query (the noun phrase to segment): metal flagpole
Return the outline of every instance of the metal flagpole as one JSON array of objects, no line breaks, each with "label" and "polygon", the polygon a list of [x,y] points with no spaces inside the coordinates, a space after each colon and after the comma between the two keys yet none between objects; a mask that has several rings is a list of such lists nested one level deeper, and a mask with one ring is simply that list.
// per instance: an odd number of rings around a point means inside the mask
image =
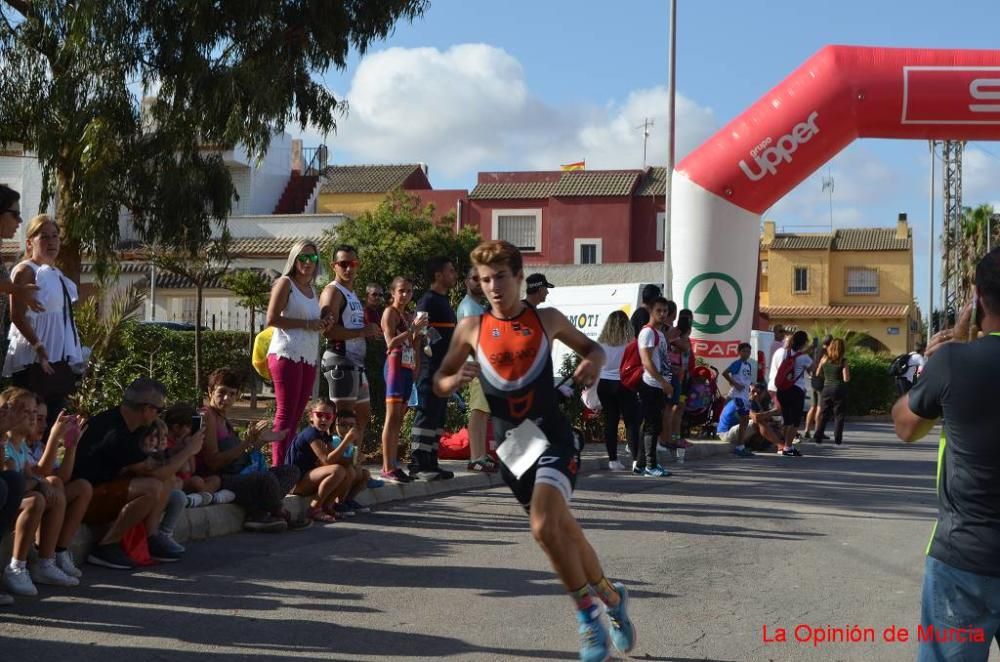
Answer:
[{"label": "metal flagpole", "polygon": [[669,34],[668,95],[668,148],[666,168],[665,205],[663,236],[664,242],[663,246],[664,256],[663,275],[665,296],[669,299],[673,299],[672,280],[673,280],[671,254],[672,194],[672,175],[674,170],[675,156],[675,112],[676,76],[676,0],[671,0],[670,5]]},{"label": "metal flagpole", "polygon": [[928,265],[929,263],[929,294],[927,318],[927,334],[923,341],[927,342],[933,333],[934,289],[935,289],[934,274],[935,216],[935,167],[936,163],[935,140],[929,141],[931,159],[929,187],[929,218],[930,228]]}]

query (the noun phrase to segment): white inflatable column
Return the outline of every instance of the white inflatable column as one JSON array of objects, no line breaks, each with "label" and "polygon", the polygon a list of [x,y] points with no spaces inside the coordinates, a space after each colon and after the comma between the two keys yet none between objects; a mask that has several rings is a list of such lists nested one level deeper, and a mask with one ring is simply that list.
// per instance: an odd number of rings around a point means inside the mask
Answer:
[{"label": "white inflatable column", "polygon": [[740,208],[711,193],[686,177],[683,172],[678,171],[673,174],[671,212],[673,296],[680,308],[689,308],[694,312],[692,337],[696,354],[721,370],[728,366],[738,355],[737,346],[742,342],[749,342],[754,319],[760,239],[760,216]]}]

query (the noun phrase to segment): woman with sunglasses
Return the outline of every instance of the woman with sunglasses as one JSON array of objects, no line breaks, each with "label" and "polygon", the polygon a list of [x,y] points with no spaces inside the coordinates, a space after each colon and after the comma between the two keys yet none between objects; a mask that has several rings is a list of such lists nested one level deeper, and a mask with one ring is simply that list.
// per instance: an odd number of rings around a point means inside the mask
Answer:
[{"label": "woman with sunglasses", "polygon": [[281,277],[276,280],[272,290],[266,316],[267,325],[274,328],[267,359],[276,397],[276,410],[273,431],[286,430],[287,434],[272,445],[272,467],[283,463],[288,447],[311,395],[316,376],[320,334],[329,327],[328,321],[321,318],[319,300],[313,285],[319,270],[319,253],[315,242],[300,239],[292,248]]}]

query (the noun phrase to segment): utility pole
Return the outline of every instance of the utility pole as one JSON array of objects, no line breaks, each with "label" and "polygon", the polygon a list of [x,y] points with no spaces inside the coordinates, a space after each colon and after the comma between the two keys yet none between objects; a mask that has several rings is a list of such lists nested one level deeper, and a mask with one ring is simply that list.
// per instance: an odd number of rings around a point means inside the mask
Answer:
[{"label": "utility pole", "polygon": [[654,126],[654,120],[648,117],[644,119],[644,123],[634,128],[643,130],[643,153],[642,168],[645,169],[647,164],[647,144],[651,133],[650,129]]},{"label": "utility pole", "polygon": [[935,170],[937,157],[936,152],[936,140],[929,140],[930,155],[929,212],[930,233],[929,238],[929,293],[927,317],[927,330],[926,337],[922,339],[926,343],[934,332],[934,293],[935,289],[934,270],[935,222]]}]

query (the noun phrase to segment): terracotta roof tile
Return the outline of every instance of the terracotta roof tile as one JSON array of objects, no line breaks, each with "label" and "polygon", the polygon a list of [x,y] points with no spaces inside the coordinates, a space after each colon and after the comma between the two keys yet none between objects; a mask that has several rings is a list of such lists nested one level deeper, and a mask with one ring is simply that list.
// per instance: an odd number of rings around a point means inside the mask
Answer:
[{"label": "terracotta roof tile", "polygon": [[596,170],[592,171],[570,171],[563,173],[553,192],[553,197],[577,197],[586,196],[619,197],[632,195],[639,179],[640,171],[607,171]]},{"label": "terracotta roof tile", "polygon": [[410,175],[422,168],[419,164],[403,164],[401,165],[365,165],[331,166],[326,169],[321,179],[320,193],[385,193],[400,187]]},{"label": "terracotta roof tile", "polygon": [[912,246],[912,241],[910,237],[903,239],[897,239],[895,228],[859,228],[837,230],[834,250],[845,251],[869,251],[873,250],[894,251],[909,250]]},{"label": "terracotta roof tile", "polygon": [[662,167],[651,167],[645,175],[636,191],[635,195],[640,196],[666,196],[666,168]]},{"label": "terracotta roof tile", "polygon": [[557,184],[556,182],[495,182],[478,184],[469,195],[469,199],[542,199],[550,197]]},{"label": "terracotta roof tile", "polygon": [[896,251],[911,250],[913,238],[897,239],[895,228],[852,228],[850,229],[839,229],[832,233],[777,233],[774,240],[767,248],[774,250],[824,250],[847,251]]},{"label": "terracotta roof tile", "polygon": [[908,314],[909,306],[904,304],[860,304],[856,305],[808,306],[762,306],[761,311],[773,320],[788,318],[801,319],[844,319],[867,318],[895,318],[904,317]]},{"label": "terracotta roof tile", "polygon": [[768,246],[772,250],[829,250],[833,242],[833,237],[829,234],[800,234],[780,233],[775,235],[773,242]]}]

